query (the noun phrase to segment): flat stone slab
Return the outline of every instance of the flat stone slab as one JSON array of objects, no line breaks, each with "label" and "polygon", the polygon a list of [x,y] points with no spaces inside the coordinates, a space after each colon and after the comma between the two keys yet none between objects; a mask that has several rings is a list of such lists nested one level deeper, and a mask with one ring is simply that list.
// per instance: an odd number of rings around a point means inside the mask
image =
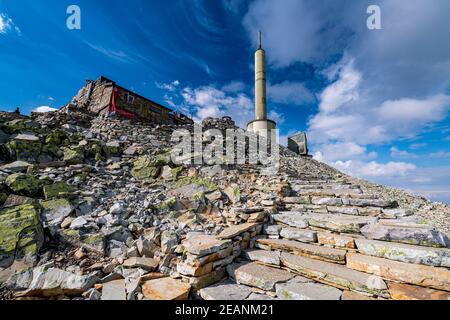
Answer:
[{"label": "flat stone slab", "polygon": [[125,281],[124,279],[118,279],[120,280],[111,281],[103,284],[102,289],[101,301],[102,300],[126,300]]},{"label": "flat stone slab", "polygon": [[318,205],[322,205],[339,206],[343,204],[342,199],[338,198],[326,197],[325,198],[321,197],[312,197],[312,201],[311,199],[312,204]]},{"label": "flat stone slab", "polygon": [[213,264],[212,262],[202,266],[192,266],[185,263],[178,263],[177,266],[177,272],[183,275],[185,275],[197,277],[205,275],[213,271]]},{"label": "flat stone slab", "polygon": [[343,199],[343,201],[344,205],[348,205],[362,207],[372,207],[389,208],[393,208],[397,206],[397,202],[393,201],[378,199],[355,199],[349,198],[351,199]]},{"label": "flat stone slab", "polygon": [[280,257],[281,253],[278,251],[255,250],[254,250],[250,250],[243,252],[243,256],[252,261],[255,261],[260,262],[265,264],[269,264],[279,266],[280,264]]},{"label": "flat stone slab", "polygon": [[324,245],[329,245],[337,247],[344,248],[354,249],[356,248],[354,240],[354,238],[346,236],[331,233],[323,232],[319,232],[317,235],[319,244]]},{"label": "flat stone slab", "polygon": [[405,284],[395,283],[391,282],[393,283],[389,283],[389,291],[393,300],[450,300],[450,293],[448,292],[442,291]]},{"label": "flat stone slab", "polygon": [[144,269],[148,271],[153,271],[157,269],[159,264],[158,261],[152,258],[137,257],[133,257],[124,261],[123,266],[127,268],[140,268]]},{"label": "flat stone slab", "polygon": [[359,239],[354,239],[359,252],[368,255],[402,262],[427,265],[439,267],[450,267],[450,250],[445,248],[431,248],[400,243],[373,240]]},{"label": "flat stone slab", "polygon": [[327,285],[316,283],[287,283],[285,284],[277,284],[276,289],[277,297],[283,300],[340,300],[342,295],[342,291],[336,288]]},{"label": "flat stone slab", "polygon": [[441,290],[450,291],[450,269],[442,268],[399,262],[381,258],[363,255],[355,253],[347,253],[347,267],[356,270],[363,272],[374,274],[388,280],[398,281]]},{"label": "flat stone slab", "polygon": [[347,251],[341,249],[337,249],[321,246],[308,244],[295,241],[280,239],[258,239],[257,242],[272,249],[279,250],[286,250],[292,252],[296,254],[305,255],[317,259],[340,263],[344,264]]},{"label": "flat stone slab", "polygon": [[416,245],[432,247],[450,247],[450,239],[444,234],[430,227],[411,222],[404,222],[392,220],[385,220],[375,224],[367,225],[361,229],[361,232],[366,238],[376,240],[390,241]]},{"label": "flat stone slab", "polygon": [[280,236],[286,239],[290,240],[294,240],[302,242],[317,242],[317,231],[299,229],[295,228],[283,228],[280,233]]},{"label": "flat stone slab", "polygon": [[189,283],[192,287],[193,290],[199,290],[201,289],[209,286],[220,281],[226,277],[226,269],[224,268],[220,268],[216,270],[203,276],[197,277],[189,277],[188,279]]},{"label": "flat stone slab", "polygon": [[183,247],[191,254],[199,256],[203,256],[215,253],[224,249],[228,247],[232,244],[231,241],[221,240],[214,236],[206,235],[196,235],[189,238],[182,243]]},{"label": "flat stone slab", "polygon": [[306,214],[294,212],[287,212],[285,213],[273,214],[272,217],[274,221],[282,223],[292,227],[303,229],[308,227],[308,222],[305,215]]},{"label": "flat stone slab", "polygon": [[370,274],[365,273],[350,269],[342,265],[326,262],[286,253],[282,253],[281,258],[282,264],[288,268],[297,272],[302,275],[323,283],[331,285],[341,289],[347,289],[378,296],[389,297],[387,290],[383,290],[375,289],[370,287]]},{"label": "flat stone slab", "polygon": [[378,219],[373,217],[357,216],[352,216],[341,214],[308,214],[309,225],[320,228],[342,233],[360,233],[362,228],[368,224],[373,223]]},{"label": "flat stone slab", "polygon": [[233,251],[233,247],[231,245],[226,248],[222,250],[216,252],[205,256],[200,256],[187,253],[185,262],[193,266],[203,266],[209,263],[217,261],[225,258],[230,256],[231,255]]},{"label": "flat stone slab", "polygon": [[245,224],[236,225],[228,228],[222,231],[218,236],[219,239],[231,239],[245,232],[250,230],[259,225],[261,224],[259,223],[243,223]]},{"label": "flat stone slab", "polygon": [[285,270],[277,269],[255,263],[250,263],[238,267],[234,270],[234,274],[235,278],[238,283],[258,288],[267,291],[274,291],[276,283],[282,283],[292,279],[294,275]]},{"label": "flat stone slab", "polygon": [[187,300],[191,287],[188,283],[185,283],[178,280],[167,277],[145,282],[142,287],[142,292],[145,298],[152,300]]},{"label": "flat stone slab", "polygon": [[27,170],[28,168],[31,164],[27,162],[23,161],[16,161],[14,162],[0,166],[0,171],[13,172],[19,172]]},{"label": "flat stone slab", "polygon": [[244,300],[248,298],[252,292],[249,288],[242,285],[230,283],[221,283],[199,290],[199,295],[205,300],[234,300],[232,301],[239,300]]}]

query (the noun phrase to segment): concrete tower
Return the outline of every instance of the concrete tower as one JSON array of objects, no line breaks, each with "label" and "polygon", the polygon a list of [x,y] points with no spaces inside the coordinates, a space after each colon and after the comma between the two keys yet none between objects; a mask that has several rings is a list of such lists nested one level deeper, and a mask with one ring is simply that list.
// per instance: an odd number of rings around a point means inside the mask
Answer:
[{"label": "concrete tower", "polygon": [[251,121],[248,125],[247,130],[263,135],[267,137],[270,130],[275,129],[277,124],[274,121],[267,119],[267,109],[266,86],[266,71],[265,52],[262,48],[262,36],[260,31],[259,33],[259,47],[255,53],[255,120]]}]

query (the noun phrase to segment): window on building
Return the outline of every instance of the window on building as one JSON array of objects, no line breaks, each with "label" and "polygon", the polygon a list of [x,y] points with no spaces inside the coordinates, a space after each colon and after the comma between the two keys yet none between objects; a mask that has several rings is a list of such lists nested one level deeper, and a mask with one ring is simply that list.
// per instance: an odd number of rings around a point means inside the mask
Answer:
[{"label": "window on building", "polygon": [[159,109],[155,107],[151,106],[149,106],[150,111],[154,113],[156,113],[160,115],[162,114],[162,111]]},{"label": "window on building", "polygon": [[125,98],[128,104],[129,102],[130,104],[134,103],[135,98],[133,97],[135,96],[133,96],[128,93],[126,93]]}]

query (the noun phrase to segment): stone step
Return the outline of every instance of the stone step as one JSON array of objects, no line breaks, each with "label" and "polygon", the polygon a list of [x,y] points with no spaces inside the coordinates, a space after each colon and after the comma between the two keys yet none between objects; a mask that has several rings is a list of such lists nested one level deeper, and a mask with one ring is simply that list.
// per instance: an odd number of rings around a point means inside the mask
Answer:
[{"label": "stone step", "polygon": [[347,249],[355,249],[356,247],[355,242],[353,237],[346,236],[333,233],[325,232],[318,232],[317,234],[318,242],[319,244],[324,245]]},{"label": "stone step", "polygon": [[450,293],[445,291],[441,291],[412,285],[390,282],[388,286],[389,286],[389,291],[393,300],[450,300]]},{"label": "stone step", "polygon": [[235,301],[244,300],[248,298],[252,294],[252,290],[245,286],[234,283],[230,281],[225,281],[215,285],[199,290],[198,294],[205,300],[214,300]]},{"label": "stone step", "polygon": [[359,189],[349,189],[345,190],[331,189],[307,189],[303,190],[300,190],[296,191],[297,195],[300,196],[326,196],[324,197],[331,196],[346,196],[357,195],[361,195],[364,193]]},{"label": "stone step", "polygon": [[347,253],[347,267],[359,271],[374,274],[388,280],[397,281],[446,291],[450,291],[450,269],[428,266],[406,263],[354,253]]},{"label": "stone step", "polygon": [[261,225],[261,223],[245,223],[243,224],[235,225],[225,229],[217,236],[220,239],[232,239],[237,236],[243,233],[253,229]]},{"label": "stone step", "polygon": [[408,263],[428,265],[438,267],[450,267],[450,250],[445,248],[431,248],[406,244],[382,241],[362,239],[355,239],[356,245],[359,252],[363,254]]},{"label": "stone step", "polygon": [[311,213],[309,213],[295,211],[284,211],[277,214],[271,214],[272,220],[295,228],[304,229],[310,226],[342,233],[360,233],[361,228],[368,224],[376,222],[377,218],[373,217],[357,216],[353,216],[342,214]]},{"label": "stone step", "polygon": [[370,274],[365,273],[350,269],[345,266],[313,259],[286,253],[281,253],[281,262],[283,266],[298,273],[303,276],[313,279],[319,282],[327,284],[341,289],[345,289],[371,295],[385,297],[389,298],[389,294],[387,290],[387,286],[381,282],[376,285],[373,284]]},{"label": "stone step", "polygon": [[283,300],[340,300],[342,295],[342,291],[334,287],[318,283],[306,282],[287,282],[289,283],[277,284],[276,287],[276,292],[278,297]]},{"label": "stone step", "polygon": [[271,265],[280,266],[281,262],[280,261],[281,252],[277,251],[257,250],[246,250],[248,251],[244,251],[242,255],[247,259],[251,261],[258,262]]},{"label": "stone step", "polygon": [[295,212],[279,212],[281,213],[271,215],[272,219],[276,222],[279,222],[289,226],[301,229],[307,228],[309,224],[308,225],[308,220],[306,215],[305,213]]},{"label": "stone step", "polygon": [[282,239],[258,239],[257,243],[267,247],[269,247],[273,250],[281,250],[291,252],[295,254],[301,255],[309,257],[316,259],[338,263],[345,264],[345,258],[347,251],[341,249],[337,249],[321,246],[298,242],[299,241],[294,241]]},{"label": "stone step", "polygon": [[231,277],[235,279],[237,283],[249,286],[258,288],[262,290],[269,291],[275,291],[275,285],[279,283],[283,283],[293,278],[295,275],[287,271],[270,267],[255,263],[246,263],[248,264],[236,265],[230,265],[227,269]]},{"label": "stone step", "polygon": [[308,213],[304,218],[308,223],[311,226],[336,232],[343,233],[360,233],[362,227],[377,221],[377,219],[373,217],[352,216],[341,214],[320,214]]},{"label": "stone step", "polygon": [[290,240],[294,240],[302,242],[313,243],[317,242],[317,232],[315,231],[305,229],[289,228],[282,228],[280,232],[280,236],[283,238]]},{"label": "stone step", "polygon": [[368,239],[398,242],[415,245],[431,247],[450,247],[450,239],[443,233],[425,225],[418,224],[413,222],[397,220],[380,220],[378,223],[365,226],[361,229],[361,233]]}]

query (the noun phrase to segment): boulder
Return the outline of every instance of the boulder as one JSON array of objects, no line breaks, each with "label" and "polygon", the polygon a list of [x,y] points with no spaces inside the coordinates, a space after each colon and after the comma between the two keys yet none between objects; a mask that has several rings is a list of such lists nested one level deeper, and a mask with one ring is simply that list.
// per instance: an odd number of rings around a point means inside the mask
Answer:
[{"label": "boulder", "polygon": [[146,281],[142,286],[142,292],[145,298],[149,300],[187,300],[191,287],[189,284],[182,282],[178,280],[166,277],[167,278],[163,278]]},{"label": "boulder", "polygon": [[54,199],[50,200],[42,201],[41,205],[43,209],[42,213],[43,221],[47,226],[53,226],[55,225],[59,227],[65,218],[69,216],[74,210],[74,208],[70,202],[66,199]]},{"label": "boulder", "polygon": [[25,161],[16,161],[14,162],[0,166],[0,170],[3,171],[7,172],[14,173],[25,171],[26,171],[31,164]]},{"label": "boulder", "polygon": [[56,183],[44,186],[43,190],[44,194],[44,195],[47,200],[55,198],[62,198],[71,197],[74,191],[74,187],[64,182],[59,182],[61,183]]},{"label": "boulder", "polygon": [[32,262],[36,260],[36,256],[42,245],[44,240],[43,232],[39,217],[40,209],[33,204],[27,204],[25,205],[17,206],[10,208],[4,209],[0,211],[0,267],[7,267],[12,264],[14,259],[28,261]]},{"label": "boulder", "polygon": [[51,297],[63,295],[72,296],[80,295],[91,288],[99,281],[98,277],[92,274],[84,276],[78,275],[55,268],[38,267],[33,270],[31,280],[25,291],[18,294],[20,296],[25,297],[34,296]]},{"label": "boulder", "polygon": [[361,229],[361,233],[368,239],[377,240],[399,242],[414,245],[433,247],[450,247],[450,239],[443,233],[428,226],[419,224],[412,222],[405,222],[393,220],[387,220],[374,224],[367,225]]},{"label": "boulder", "polygon": [[82,148],[78,147],[74,148],[66,148],[68,147],[64,148],[64,156],[63,160],[68,164],[75,164],[82,163],[84,160],[84,154]]},{"label": "boulder", "polygon": [[32,197],[36,196],[41,192],[42,188],[42,183],[37,178],[32,175],[17,173],[8,176],[5,181],[6,185],[15,193],[21,195]]}]

